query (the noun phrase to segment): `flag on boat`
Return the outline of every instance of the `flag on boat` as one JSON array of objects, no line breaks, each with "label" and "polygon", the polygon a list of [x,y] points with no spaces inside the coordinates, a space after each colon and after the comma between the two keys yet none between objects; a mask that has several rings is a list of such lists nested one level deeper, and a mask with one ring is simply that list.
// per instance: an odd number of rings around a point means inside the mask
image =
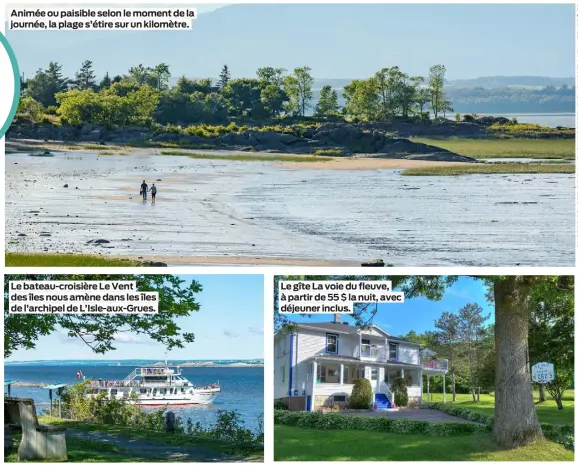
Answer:
[{"label": "flag on boat", "polygon": [[77,378],[82,378],[83,376],[82,372],[80,371],[82,370],[79,370],[76,375]]}]

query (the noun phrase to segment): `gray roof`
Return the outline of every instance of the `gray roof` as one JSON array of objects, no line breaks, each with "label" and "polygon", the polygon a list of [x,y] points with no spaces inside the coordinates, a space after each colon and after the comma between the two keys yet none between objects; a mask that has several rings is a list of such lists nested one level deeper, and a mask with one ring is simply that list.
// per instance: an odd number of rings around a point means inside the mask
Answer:
[{"label": "gray roof", "polygon": [[[357,334],[360,329],[358,327],[344,323],[325,322],[321,323],[316,322],[306,323],[302,322],[300,323],[296,323],[297,327],[309,328],[313,327],[321,329],[329,332],[344,333],[353,335],[357,335]],[[419,344],[405,339],[393,336],[388,334],[388,340],[408,343],[414,345],[419,346]],[[387,334],[387,333],[375,326],[371,326],[377,328],[381,331]]]}]

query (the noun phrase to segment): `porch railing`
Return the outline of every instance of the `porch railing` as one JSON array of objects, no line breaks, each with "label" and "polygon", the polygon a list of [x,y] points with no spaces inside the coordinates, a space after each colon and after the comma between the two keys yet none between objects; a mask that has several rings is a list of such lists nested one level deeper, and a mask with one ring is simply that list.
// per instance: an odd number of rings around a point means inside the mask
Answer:
[{"label": "porch railing", "polygon": [[423,361],[422,359],[421,364],[422,368],[427,369],[443,371],[448,371],[448,360],[443,359],[445,360],[429,360]]}]

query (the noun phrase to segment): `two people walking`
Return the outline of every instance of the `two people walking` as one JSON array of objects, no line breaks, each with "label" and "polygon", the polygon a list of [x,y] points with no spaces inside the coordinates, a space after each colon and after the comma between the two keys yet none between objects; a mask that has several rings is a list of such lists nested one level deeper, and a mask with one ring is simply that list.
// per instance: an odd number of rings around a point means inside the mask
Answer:
[{"label": "two people walking", "polygon": [[151,191],[152,199],[152,203],[156,203],[156,197],[157,189],[154,183],[152,185],[150,189],[148,189],[148,185],[144,179],[143,181],[140,188],[140,193],[142,196],[143,202],[147,202],[147,192]]}]

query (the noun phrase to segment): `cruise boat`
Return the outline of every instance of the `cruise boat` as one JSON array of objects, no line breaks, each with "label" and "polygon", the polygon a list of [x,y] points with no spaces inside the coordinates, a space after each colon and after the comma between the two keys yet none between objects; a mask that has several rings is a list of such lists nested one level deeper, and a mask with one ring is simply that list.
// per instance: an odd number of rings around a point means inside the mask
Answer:
[{"label": "cruise boat", "polygon": [[[180,366],[148,366],[136,368],[123,380],[91,380],[89,384],[91,394],[95,396],[101,393],[105,393],[109,399],[124,400],[143,406],[163,406],[170,405],[174,406],[199,404],[204,405],[212,403],[221,390],[219,382],[206,386],[196,386],[183,376]],[[133,393],[137,395],[135,400]]]}]

